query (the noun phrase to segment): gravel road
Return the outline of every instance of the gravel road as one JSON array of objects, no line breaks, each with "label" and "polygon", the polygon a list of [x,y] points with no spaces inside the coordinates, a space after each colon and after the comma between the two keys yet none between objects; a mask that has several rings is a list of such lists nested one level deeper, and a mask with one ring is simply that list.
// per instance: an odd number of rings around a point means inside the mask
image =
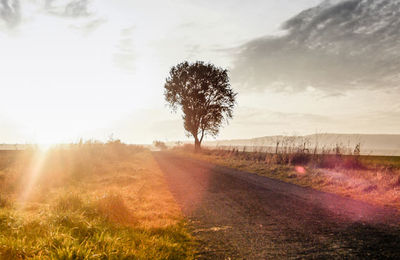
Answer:
[{"label": "gravel road", "polygon": [[154,156],[165,175],[171,191],[189,221],[191,230],[198,241],[200,249],[196,256],[200,259],[296,259],[310,258],[365,259],[400,258],[400,218],[394,209],[381,208],[347,198],[306,188],[260,176],[164,152],[155,152]]}]

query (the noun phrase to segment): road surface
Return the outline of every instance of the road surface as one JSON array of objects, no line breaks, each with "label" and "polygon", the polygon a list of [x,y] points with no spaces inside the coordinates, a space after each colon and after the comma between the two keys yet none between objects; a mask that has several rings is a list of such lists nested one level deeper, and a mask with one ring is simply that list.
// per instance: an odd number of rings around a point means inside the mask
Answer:
[{"label": "road surface", "polygon": [[380,258],[400,258],[400,219],[395,210],[382,208],[332,194],[321,192],[249,173],[239,171],[164,152],[155,152],[154,156],[165,176],[172,193],[190,222],[190,228],[199,242],[200,250],[197,255],[197,259],[248,259],[347,258],[375,259]]}]

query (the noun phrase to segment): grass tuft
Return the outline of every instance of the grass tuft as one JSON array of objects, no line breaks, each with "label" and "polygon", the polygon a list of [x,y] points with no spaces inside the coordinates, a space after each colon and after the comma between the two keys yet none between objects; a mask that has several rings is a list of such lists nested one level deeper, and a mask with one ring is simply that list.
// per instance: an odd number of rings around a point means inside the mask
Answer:
[{"label": "grass tuft", "polygon": [[12,202],[5,196],[1,194],[0,195],[0,209],[3,208],[7,208],[12,206]]},{"label": "grass tuft", "polygon": [[97,202],[97,208],[99,212],[103,215],[109,220],[116,223],[132,225],[136,223],[135,219],[126,205],[121,195],[117,194],[107,194],[100,198]]},{"label": "grass tuft", "polygon": [[81,209],[83,205],[83,201],[80,195],[74,193],[72,194],[63,194],[58,197],[55,201],[53,205],[54,210],[58,212],[73,211],[77,211]]}]

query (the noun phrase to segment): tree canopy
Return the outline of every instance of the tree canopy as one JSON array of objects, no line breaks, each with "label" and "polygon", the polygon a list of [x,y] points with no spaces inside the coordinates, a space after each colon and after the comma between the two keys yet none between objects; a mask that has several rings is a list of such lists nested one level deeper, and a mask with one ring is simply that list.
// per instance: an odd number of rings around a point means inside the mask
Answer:
[{"label": "tree canopy", "polygon": [[199,149],[203,140],[206,135],[217,136],[225,118],[226,122],[233,117],[233,110],[236,104],[235,98],[237,94],[232,89],[229,81],[228,70],[217,67],[212,64],[206,63],[199,61],[192,63],[185,61],[171,68],[168,79],[166,79],[164,96],[166,100],[175,112],[181,107],[183,113],[182,117],[184,122],[184,127],[188,135],[192,135],[195,140],[195,148]]}]

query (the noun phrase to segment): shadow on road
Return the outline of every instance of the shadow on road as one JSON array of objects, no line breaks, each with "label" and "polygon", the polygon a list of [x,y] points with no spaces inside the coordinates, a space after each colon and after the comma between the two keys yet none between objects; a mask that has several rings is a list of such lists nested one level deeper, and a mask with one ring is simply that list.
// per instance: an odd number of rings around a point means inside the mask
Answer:
[{"label": "shadow on road", "polygon": [[164,174],[173,195],[191,224],[192,232],[199,241],[200,247],[197,258],[209,259],[244,258],[249,259],[272,258],[399,258],[400,238],[399,218],[393,210],[375,207],[368,204],[267,178],[167,153],[154,153],[155,158]]}]

